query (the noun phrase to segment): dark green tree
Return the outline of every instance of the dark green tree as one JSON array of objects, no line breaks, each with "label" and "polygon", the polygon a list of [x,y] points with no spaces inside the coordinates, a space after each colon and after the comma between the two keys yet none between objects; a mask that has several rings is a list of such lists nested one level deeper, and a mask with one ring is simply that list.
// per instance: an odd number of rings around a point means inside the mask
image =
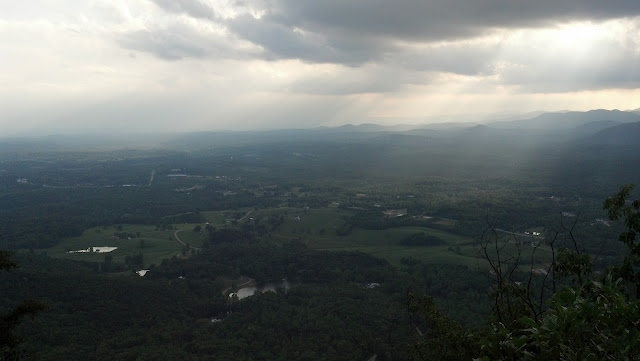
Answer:
[{"label": "dark green tree", "polygon": [[[623,220],[625,229],[618,238],[627,246],[628,251],[622,265],[610,268],[599,276],[593,272],[589,255],[579,250],[575,241],[573,249],[563,249],[556,253],[551,242],[553,257],[549,272],[553,280],[553,292],[545,304],[535,302],[536,296],[545,290],[544,285],[535,292],[528,283],[515,282],[513,277],[519,267],[519,253],[514,256],[501,254],[502,249],[495,239],[484,246],[485,256],[489,262],[494,280],[493,295],[495,302],[493,319],[487,326],[473,330],[465,330],[440,313],[429,298],[411,301],[409,310],[421,315],[423,327],[428,330],[414,347],[419,359],[440,360],[457,359],[451,352],[458,353],[459,359],[488,361],[493,360],[640,360],[640,303],[638,296],[640,285],[640,246],[636,238],[640,231],[640,200],[629,201],[633,186],[624,186],[618,193],[604,202],[604,208],[608,211],[610,220]],[[563,280],[556,290],[556,277]],[[491,254],[489,245],[496,251]]]},{"label": "dark green tree", "polygon": [[604,208],[608,211],[608,215],[611,220],[618,220],[622,218],[625,229],[619,236],[619,241],[626,245],[628,251],[621,265],[613,269],[614,275],[623,279],[636,299],[640,297],[640,243],[637,239],[640,232],[640,199],[636,199],[632,201],[629,199],[634,186],[632,185],[624,185],[616,195],[608,198],[604,203]]},{"label": "dark green tree", "polygon": [[[0,354],[3,360],[17,360],[21,358],[20,344],[21,340],[19,336],[14,333],[16,329],[25,316],[33,316],[37,313],[45,309],[45,305],[37,301],[31,300],[25,300],[7,313],[0,315]],[[0,251],[0,271],[8,271],[19,266],[11,260],[11,254],[6,251]]]},{"label": "dark green tree", "polygon": [[547,307],[540,315],[521,313],[511,324],[493,323],[490,330],[480,335],[480,354],[483,360],[507,359],[522,360],[640,360],[640,305],[637,292],[640,288],[639,248],[636,237],[640,229],[640,200],[629,201],[633,186],[624,186],[618,193],[604,202],[604,208],[608,213],[611,220],[623,219],[625,229],[618,238],[627,246],[628,251],[621,266],[616,266],[597,276],[593,273],[589,255],[580,251],[576,246],[574,250],[563,249],[552,263],[552,274],[568,278],[568,284],[555,292],[547,302]]}]

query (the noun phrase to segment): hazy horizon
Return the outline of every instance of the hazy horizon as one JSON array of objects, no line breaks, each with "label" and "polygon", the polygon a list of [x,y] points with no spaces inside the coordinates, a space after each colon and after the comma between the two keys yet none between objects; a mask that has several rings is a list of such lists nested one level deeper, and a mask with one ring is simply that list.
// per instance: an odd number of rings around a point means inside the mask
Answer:
[{"label": "hazy horizon", "polygon": [[133,128],[88,128],[58,129],[54,127],[11,133],[0,133],[0,139],[41,138],[60,136],[118,136],[129,135],[133,136],[152,135],[158,136],[195,133],[220,132],[261,132],[295,130],[337,129],[346,126],[377,126],[400,131],[434,127],[462,126],[489,125],[493,126],[502,122],[506,122],[522,120],[531,120],[541,115],[550,114],[585,113],[593,111],[616,111],[640,114],[640,109],[630,109],[626,110],[614,109],[589,109],[584,111],[579,110],[537,111],[509,114],[505,113],[491,114],[461,114],[420,118],[372,118],[360,121],[354,121],[337,124],[330,124],[308,125],[302,124],[295,126],[240,128],[165,129]]}]

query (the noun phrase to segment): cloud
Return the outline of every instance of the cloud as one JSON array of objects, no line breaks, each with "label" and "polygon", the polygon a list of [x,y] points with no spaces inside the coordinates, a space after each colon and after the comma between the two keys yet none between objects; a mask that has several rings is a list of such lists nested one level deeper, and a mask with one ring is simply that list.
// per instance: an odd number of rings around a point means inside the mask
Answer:
[{"label": "cloud", "polygon": [[521,32],[508,42],[494,62],[494,73],[499,75],[499,80],[502,84],[518,86],[523,92],[559,92],[613,88],[636,88],[640,86],[640,18],[621,21],[611,21],[597,24],[584,23],[532,32]]},{"label": "cloud", "polygon": [[0,115],[5,129],[60,123],[79,128],[88,118],[93,120],[89,127],[127,126],[127,122],[168,129],[250,128],[356,122],[369,116],[422,118],[426,116],[462,112],[491,112],[497,109],[514,111],[603,108],[638,108],[640,85],[640,1],[550,0],[529,1],[519,0],[322,0],[117,0],[60,0],[55,2],[35,0],[0,7],[0,66],[5,70],[0,77]]},{"label": "cloud", "polygon": [[198,0],[150,0],[160,7],[168,11],[176,13],[184,13],[196,18],[201,18],[212,19],[216,18],[216,14],[214,10],[210,5]]},{"label": "cloud", "polygon": [[[600,21],[612,18],[640,15],[640,2],[633,0],[616,0],[605,2],[593,0],[487,0],[479,1],[457,0],[398,0],[394,1],[378,0],[328,0],[322,1],[274,0],[267,3],[257,1],[253,7],[262,8],[260,16],[244,15],[227,19],[223,24],[238,35],[267,49],[272,58],[294,58],[318,62],[335,62],[354,65],[378,60],[385,54],[398,51],[397,43],[418,43],[449,42],[482,37],[504,28],[530,28],[550,26],[569,21],[587,20]],[[447,55],[442,55],[443,60],[447,60]]]},{"label": "cloud", "polygon": [[153,31],[147,30],[140,30],[131,32],[120,38],[118,41],[122,46],[128,49],[148,52],[167,60],[176,60],[188,57],[193,57],[197,58],[212,54],[208,46],[206,47],[197,40],[202,40],[202,36],[191,37],[187,34],[194,32],[185,31],[181,32],[182,29],[177,29],[173,27]]},{"label": "cloud", "polygon": [[370,93],[389,93],[400,90],[408,84],[426,84],[433,80],[435,75],[431,73],[409,71],[405,69],[371,64],[356,68],[352,68],[336,65],[330,65],[321,67],[314,72],[308,72],[291,83],[287,90],[293,93],[299,93],[333,95],[340,95]]},{"label": "cloud", "polygon": [[517,64],[513,63],[505,64],[498,72],[501,84],[517,86],[521,92],[541,92],[545,93],[614,88],[640,88],[640,56],[614,48],[610,54],[605,46],[588,52],[585,56],[589,61],[574,58],[570,56],[563,57],[559,54],[553,59],[544,59],[547,61],[530,62]]},{"label": "cloud", "polygon": [[[389,58],[388,54],[402,53],[405,49],[397,44],[451,42],[482,37],[494,32],[498,29],[548,26],[569,21],[584,20],[600,21],[612,18],[629,17],[640,14],[640,2],[635,0],[615,0],[604,2],[597,0],[489,0],[478,1],[458,0],[333,0],[317,1],[295,0],[253,0],[237,1],[217,0],[152,0],[159,6],[170,13],[183,14],[202,19],[208,19],[239,37],[265,49],[262,55],[265,59],[300,59],[305,61],[321,63],[329,62],[357,66],[364,63]],[[432,50],[426,57],[432,59],[425,62],[418,61],[416,54],[407,54],[407,65],[426,66],[440,64],[462,74],[471,73],[470,66],[457,64],[452,67],[451,56],[444,53],[463,53],[462,49],[454,50],[443,48]],[[190,47],[188,42],[165,39],[175,45]],[[472,68],[482,68],[486,64],[476,64]],[[475,57],[465,57],[471,61]]]},{"label": "cloud", "polygon": [[640,15],[640,2],[633,0],[613,0],[604,2],[599,0],[487,0],[479,1],[457,0],[328,0],[322,1],[274,0],[268,13],[261,18],[265,21],[312,30],[323,31],[330,29],[340,29],[344,32],[355,32],[372,36],[402,39],[437,40],[475,37],[487,28],[534,27],[573,20],[601,20],[629,16]]},{"label": "cloud", "polygon": [[188,58],[213,58],[236,59],[254,57],[258,56],[262,51],[256,46],[233,35],[225,33],[224,29],[217,28],[208,24],[190,21],[176,21],[164,26],[151,26],[144,28],[125,32],[117,36],[116,41],[123,47],[127,49],[150,53],[160,58],[173,61]]}]

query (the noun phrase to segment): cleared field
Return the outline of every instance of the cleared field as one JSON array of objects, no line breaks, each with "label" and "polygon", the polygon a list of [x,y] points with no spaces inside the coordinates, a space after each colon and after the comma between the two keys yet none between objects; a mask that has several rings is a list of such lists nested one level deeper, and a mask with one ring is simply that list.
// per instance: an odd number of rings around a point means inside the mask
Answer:
[{"label": "cleared field", "polygon": [[[303,242],[313,249],[336,251],[359,251],[383,258],[396,265],[400,264],[402,259],[412,257],[427,263],[438,264],[455,264],[473,267],[487,267],[487,263],[480,251],[479,245],[470,238],[438,229],[426,227],[398,227],[380,230],[353,228],[348,234],[340,236],[336,232],[343,227],[346,219],[352,215],[352,211],[333,207],[320,209],[278,208],[256,211],[251,214],[253,220],[245,219],[242,223],[264,224],[271,230],[266,237],[271,240],[280,243],[293,240]],[[414,234],[423,234],[439,241],[436,245],[425,245],[419,246],[403,245],[403,240]],[[539,247],[533,260],[535,267],[540,267],[549,262],[550,252],[548,248]],[[521,264],[526,267],[530,266],[532,248],[525,238],[520,248],[521,254]],[[517,250],[514,244],[509,244],[507,238],[501,238],[500,243],[507,242],[502,255],[514,254]],[[434,223],[450,225],[454,221],[437,219]]]},{"label": "cleared field", "polygon": [[[162,259],[169,258],[182,253],[182,247],[173,237],[174,230],[158,230],[152,225],[122,225],[121,228],[114,226],[92,228],[85,230],[81,236],[63,240],[55,246],[45,250],[49,256],[94,262],[103,262],[107,254],[113,256],[113,262],[124,263],[126,257],[142,253],[145,267],[154,264],[159,264]],[[100,246],[119,247],[110,253],[66,253],[71,250],[85,249]],[[117,235],[130,234],[136,236],[131,238]]]},{"label": "cleared field", "polygon": [[[238,226],[264,226],[258,235],[271,242],[282,243],[289,241],[299,241],[314,249],[334,251],[359,251],[388,260],[391,264],[400,265],[402,259],[411,257],[426,263],[466,265],[472,267],[487,267],[487,263],[480,251],[479,245],[469,238],[445,231],[427,227],[399,227],[377,230],[354,228],[347,232],[341,233],[347,219],[353,215],[353,211],[333,207],[318,209],[290,208],[276,208],[257,210],[248,209],[202,212],[206,219],[213,227]],[[56,246],[46,250],[50,256],[95,262],[103,262],[106,254],[94,253],[66,253],[70,251],[102,246],[119,247],[110,254],[115,262],[123,263],[126,257],[142,253],[145,266],[159,263],[164,259],[182,255],[183,247],[173,238],[176,229],[181,240],[196,248],[202,247],[206,234],[204,230],[206,224],[200,224],[201,232],[193,231],[197,224],[176,224],[174,230],[158,230],[154,225],[128,225],[90,228],[80,236],[63,240]],[[533,260],[535,267],[542,267],[550,261],[549,248],[539,247]],[[437,241],[432,245],[408,245],[402,242],[416,233]],[[520,246],[522,265],[529,268],[533,247],[525,239]],[[517,252],[516,245],[508,242],[509,237],[503,237],[500,242],[506,242],[501,254],[505,258]],[[122,234],[136,235],[130,239]],[[495,256],[491,248],[490,256]]]},{"label": "cleared field", "polygon": [[201,229],[199,232],[193,230],[198,224],[177,224],[173,226],[181,232],[177,233],[181,240],[194,247],[201,248],[205,239],[205,229],[204,224],[200,225]]},{"label": "cleared field", "polygon": [[233,222],[241,219],[246,216],[248,212],[253,212],[251,208],[243,208],[234,210],[212,211],[205,211],[201,213],[208,223],[215,227],[233,224]]},{"label": "cleared field", "polygon": [[[328,250],[358,250],[387,260],[393,264],[399,264],[402,258],[412,257],[427,263],[435,263],[458,264],[473,266],[478,263],[477,253],[470,240],[450,233],[423,227],[401,227],[383,230],[366,230],[355,228],[349,235],[335,238],[329,242],[318,240],[308,243],[311,247]],[[407,246],[400,244],[404,238],[417,233],[422,233],[426,235],[433,236],[443,241],[442,245],[426,246]]]},{"label": "cleared field", "polygon": [[[472,246],[470,240],[450,233],[423,227],[400,227],[383,230],[366,230],[355,228],[349,235],[335,238],[330,242],[315,241],[308,243],[311,247],[328,250],[357,250],[386,259],[393,264],[399,264],[402,258],[412,257],[427,263],[439,263],[473,265],[477,264],[477,254]],[[399,244],[404,238],[417,233],[423,233],[437,238],[443,241],[442,245],[428,246],[407,246]]]},{"label": "cleared field", "polygon": [[[346,218],[352,216],[352,211],[335,208],[309,209],[291,208],[279,208],[277,209],[261,210],[254,212],[254,222],[263,222],[267,224],[280,220],[280,224],[271,233],[269,237],[272,241],[281,242],[295,240],[303,242],[313,249],[336,251],[359,251],[386,259],[393,264],[399,264],[402,258],[413,257],[429,263],[436,263],[459,264],[474,266],[479,262],[477,248],[472,243],[471,239],[448,232],[426,227],[400,227],[381,230],[370,230],[354,228],[346,235],[340,236],[335,232],[345,225]],[[437,238],[442,243],[435,246],[407,246],[401,245],[401,241],[407,237],[416,233],[420,233]]]},{"label": "cleared field", "polygon": [[225,224],[225,219],[227,219],[226,213],[228,213],[229,212],[221,211],[204,211],[206,212],[201,212],[201,213],[206,220],[213,226],[217,226]]}]

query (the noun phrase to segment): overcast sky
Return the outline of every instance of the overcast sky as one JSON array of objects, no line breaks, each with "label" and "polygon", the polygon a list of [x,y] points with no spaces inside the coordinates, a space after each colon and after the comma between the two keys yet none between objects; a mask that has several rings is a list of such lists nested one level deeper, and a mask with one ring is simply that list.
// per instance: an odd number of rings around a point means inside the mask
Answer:
[{"label": "overcast sky", "polygon": [[634,0],[164,0],[33,0],[0,2],[0,127],[3,135],[110,130],[185,130],[290,128],[370,122],[382,124],[432,122],[473,115],[524,113],[537,110],[640,109],[640,1]]}]

